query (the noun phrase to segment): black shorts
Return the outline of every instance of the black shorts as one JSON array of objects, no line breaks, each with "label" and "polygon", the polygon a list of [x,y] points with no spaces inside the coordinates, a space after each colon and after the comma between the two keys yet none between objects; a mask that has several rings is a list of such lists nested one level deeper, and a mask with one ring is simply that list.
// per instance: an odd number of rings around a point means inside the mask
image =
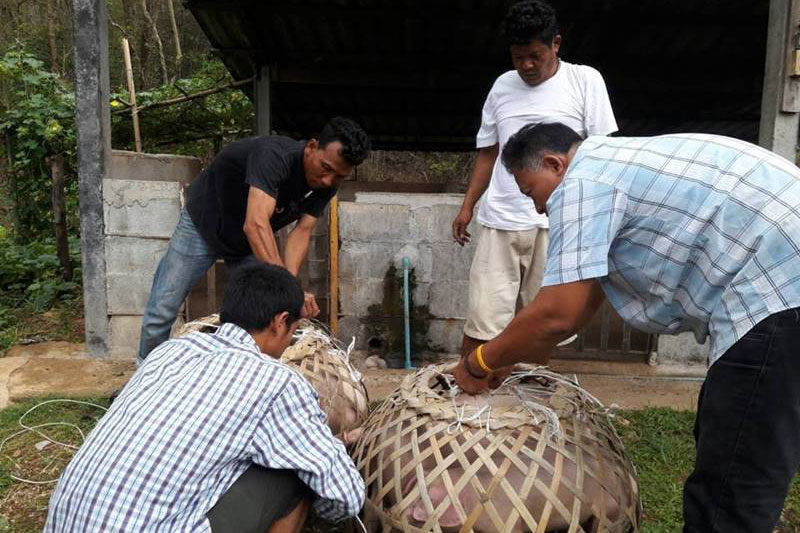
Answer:
[{"label": "black shorts", "polygon": [[297,476],[293,470],[273,470],[252,464],[221,497],[207,514],[212,533],[263,533],[269,529],[275,521],[289,514],[303,499],[311,498],[312,492]]}]

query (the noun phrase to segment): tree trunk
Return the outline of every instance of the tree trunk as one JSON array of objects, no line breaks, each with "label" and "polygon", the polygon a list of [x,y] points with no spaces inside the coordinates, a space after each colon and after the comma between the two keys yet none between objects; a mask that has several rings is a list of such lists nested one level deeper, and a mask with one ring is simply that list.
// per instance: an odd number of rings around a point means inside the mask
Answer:
[{"label": "tree trunk", "polygon": [[169,17],[172,29],[175,52],[175,63],[174,78],[180,77],[180,69],[181,61],[183,56],[181,46],[179,30],[178,30],[174,8],[171,0],[165,0],[167,4]]},{"label": "tree trunk", "polygon": [[49,50],[51,61],[51,71],[60,75],[61,71],[57,42],[56,29],[56,20],[57,16],[56,9],[56,0],[47,0],[47,21],[48,43]]},{"label": "tree trunk", "polygon": [[62,279],[65,281],[71,281],[73,276],[73,271],[69,253],[68,238],[66,218],[65,193],[64,162],[63,154],[57,154],[49,158],[51,168],[52,186],[52,202],[55,230],[57,253],[62,273]]},{"label": "tree trunk", "polygon": [[163,46],[157,26],[151,15],[147,5],[147,0],[141,0],[141,6],[146,20],[151,29],[156,43],[159,56],[161,70],[162,84],[166,85],[169,83],[169,79]]}]

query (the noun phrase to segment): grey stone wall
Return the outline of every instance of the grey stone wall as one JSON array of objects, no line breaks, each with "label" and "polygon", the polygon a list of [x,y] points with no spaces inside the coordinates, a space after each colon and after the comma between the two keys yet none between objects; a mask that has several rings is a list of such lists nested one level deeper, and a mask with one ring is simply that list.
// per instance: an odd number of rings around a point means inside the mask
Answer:
[{"label": "grey stone wall", "polygon": [[708,340],[703,344],[698,344],[693,333],[689,332],[685,332],[678,335],[658,335],[657,356],[659,362],[672,362],[695,363],[703,364],[707,362],[710,346]]},{"label": "grey stone wall", "polygon": [[182,203],[183,188],[200,172],[200,162],[197,158],[166,155],[141,154],[131,152],[113,151],[110,178],[104,180],[103,193],[105,233],[106,283],[109,320],[109,355],[117,357],[134,357],[138,348],[141,319],[158,262],[165,252],[171,235],[177,223]]},{"label": "grey stone wall", "polygon": [[455,194],[356,193],[355,201],[339,203],[340,336],[347,341],[355,335],[358,348],[365,348],[372,341],[373,347],[380,345],[385,352],[397,352],[402,346],[402,257],[411,259],[413,286],[412,334],[416,351],[429,350],[451,353],[458,352],[461,344],[463,323],[467,312],[468,277],[476,240],[476,223],[469,226],[474,241],[463,248],[453,242],[451,224],[460,207],[462,196]]}]

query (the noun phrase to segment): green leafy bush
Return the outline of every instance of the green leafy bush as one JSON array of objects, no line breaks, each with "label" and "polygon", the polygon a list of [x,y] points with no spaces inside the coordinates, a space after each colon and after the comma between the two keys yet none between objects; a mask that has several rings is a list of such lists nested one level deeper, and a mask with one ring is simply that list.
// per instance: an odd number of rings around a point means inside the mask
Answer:
[{"label": "green leafy bush", "polygon": [[[75,158],[74,96],[72,89],[54,74],[45,69],[44,63],[21,47],[14,47],[0,58],[0,132],[7,138],[4,148],[11,163],[8,190],[13,208],[15,236],[20,242],[39,239],[52,233],[51,180],[46,158],[55,154],[65,154],[66,176],[72,176]],[[77,179],[67,181],[67,196],[68,212],[77,215]]]},{"label": "green leafy bush", "polygon": [[[35,311],[43,311],[49,308],[59,299],[72,299],[77,295],[80,288],[79,283],[72,281],[63,281],[60,276],[59,265],[54,242],[50,240],[33,241],[27,244],[20,244],[13,241],[6,230],[0,225],[0,291],[2,295],[0,302],[0,330],[8,320],[9,315],[6,308],[27,304],[31,305]],[[73,237],[70,241],[70,253],[74,264],[79,265],[80,244],[78,239]],[[74,272],[74,279],[80,280],[80,268]]]}]

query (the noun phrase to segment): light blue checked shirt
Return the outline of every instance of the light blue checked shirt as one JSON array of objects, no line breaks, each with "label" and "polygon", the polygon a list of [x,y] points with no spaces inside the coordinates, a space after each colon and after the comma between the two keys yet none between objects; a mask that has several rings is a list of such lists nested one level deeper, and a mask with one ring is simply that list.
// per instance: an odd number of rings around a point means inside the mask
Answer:
[{"label": "light blue checked shirt", "polygon": [[543,284],[552,285],[597,278],[614,309],[630,324],[648,332],[669,334],[692,330],[699,342],[711,337],[710,364],[717,360],[732,345],[761,320],[779,311],[800,306],[800,170],[783,158],[743,141],[714,135],[686,134],[643,138],[590,137],[580,145],[561,185],[555,189],[547,205],[550,222],[549,254]]},{"label": "light blue checked shirt", "polygon": [[292,469],[319,497],[313,505],[320,515],[334,520],[358,513],[364,501],[364,483],[340,441],[332,436],[314,390],[296,371],[261,353],[250,335],[236,325],[225,324],[214,334],[197,333],[161,344],[141,366],[64,471],[51,498],[45,532],[210,532],[206,513],[238,477],[254,463],[273,469]]}]

